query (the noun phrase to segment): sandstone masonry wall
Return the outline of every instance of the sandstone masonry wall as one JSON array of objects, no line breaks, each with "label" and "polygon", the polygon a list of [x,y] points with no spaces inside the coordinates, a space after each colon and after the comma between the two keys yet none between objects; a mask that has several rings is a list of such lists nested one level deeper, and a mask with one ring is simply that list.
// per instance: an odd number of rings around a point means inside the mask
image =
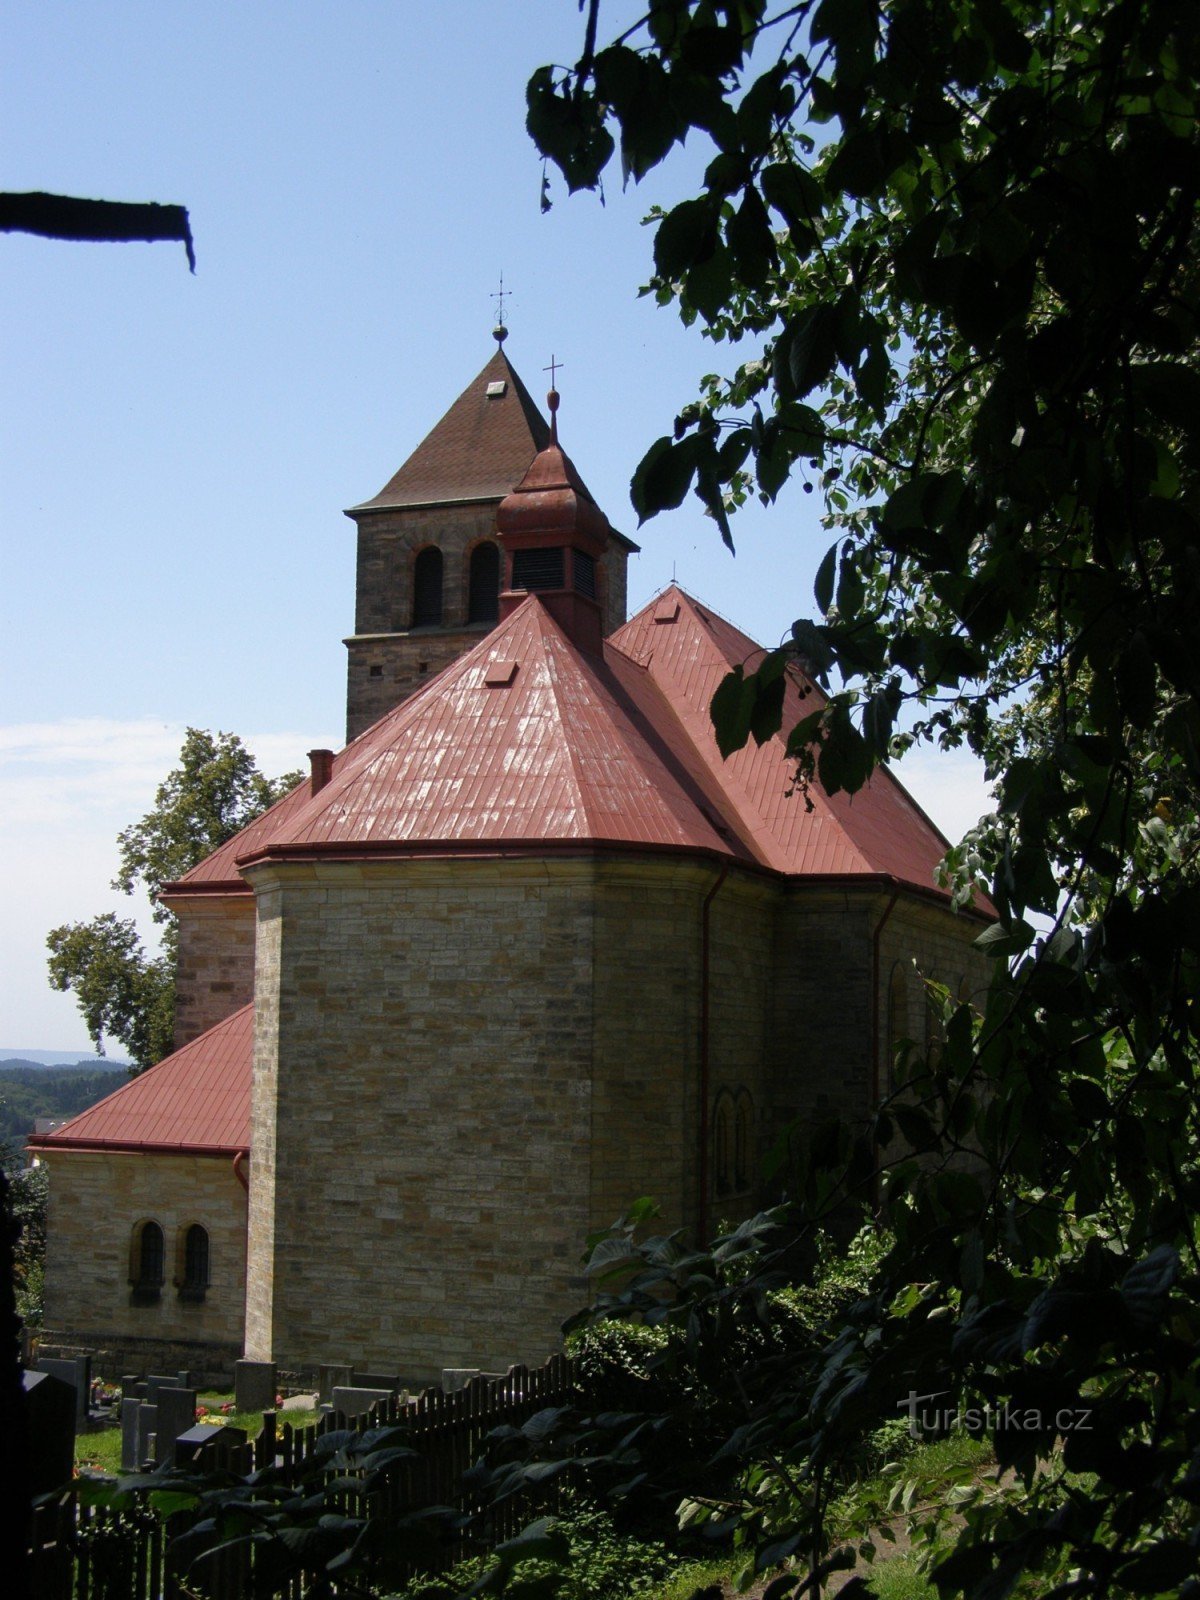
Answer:
[{"label": "sandstone masonry wall", "polygon": [[169,897],[170,909],[176,914],[179,938],[174,1049],[178,1049],[253,999],[254,975],[255,908],[252,893]]},{"label": "sandstone masonry wall", "polygon": [[[495,520],[499,500],[361,513],[358,517],[358,540],[355,633],[348,639],[347,740],[353,739],[472,646],[495,624],[468,622],[470,557],[482,542],[496,543]],[[443,620],[441,626],[412,628],[413,568],[417,554],[431,544],[443,552]],[[626,621],[626,550],[612,541],[600,562],[605,632],[612,632]]]},{"label": "sandstone masonry wall", "polygon": [[[213,1374],[230,1371],[241,1350],[245,1282],[246,1194],[228,1158],[65,1151],[42,1152],[49,1169],[48,1251],[43,1346],[72,1346],[103,1352],[105,1362],[126,1371],[153,1369],[175,1351],[175,1364]],[[131,1305],[132,1236],[136,1224],[156,1220],[165,1235],[165,1280],[159,1301],[149,1305]],[[182,1235],[196,1222],[209,1232],[210,1286],[199,1303],[180,1300],[177,1287],[182,1278]]]},{"label": "sandstone masonry wall", "polygon": [[413,862],[268,866],[251,869],[260,898],[247,1353],[297,1368],[332,1359],[378,1365],[426,1380],[446,1366],[496,1367],[517,1359],[538,1361],[557,1345],[560,1319],[578,1300],[577,1259],[587,1226],[592,1047],[592,865],[588,862]]}]

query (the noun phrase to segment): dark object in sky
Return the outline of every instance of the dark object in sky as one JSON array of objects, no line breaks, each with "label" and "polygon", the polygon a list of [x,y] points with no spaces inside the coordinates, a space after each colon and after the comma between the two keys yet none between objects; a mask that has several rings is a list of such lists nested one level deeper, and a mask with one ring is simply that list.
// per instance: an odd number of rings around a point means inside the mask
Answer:
[{"label": "dark object in sky", "polygon": [[104,201],[33,192],[0,194],[0,231],[21,231],[46,237],[79,241],[118,242],[176,240],[185,244],[190,270],[195,272],[195,258],[187,208],[177,205]]}]

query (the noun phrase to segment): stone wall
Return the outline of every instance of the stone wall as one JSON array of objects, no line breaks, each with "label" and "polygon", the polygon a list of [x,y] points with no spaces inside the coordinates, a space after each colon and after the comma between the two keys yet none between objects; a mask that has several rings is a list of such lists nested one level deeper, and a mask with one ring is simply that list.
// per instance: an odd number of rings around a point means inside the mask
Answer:
[{"label": "stone wall", "polygon": [[[481,541],[495,542],[496,501],[358,513],[355,633],[348,639],[347,740],[353,739],[477,642],[494,624],[468,622],[470,558]],[[431,544],[443,552],[443,621],[441,626],[412,629],[413,567],[418,552]],[[626,550],[613,540],[600,560],[605,632],[613,632],[626,621]]]},{"label": "stone wall", "polygon": [[[145,1371],[188,1367],[210,1379],[230,1371],[241,1350],[245,1279],[246,1193],[228,1158],[60,1150],[41,1153],[49,1171],[48,1247],[43,1346],[94,1350],[118,1371]],[[165,1235],[165,1279],[158,1301],[132,1305],[133,1231],[144,1220],[156,1220]],[[180,1299],[182,1233],[197,1222],[208,1231],[210,1284],[202,1302]]]},{"label": "stone wall", "polygon": [[179,936],[174,1047],[178,1049],[253,999],[254,975],[255,907],[251,892],[226,895],[170,896],[164,902],[176,914]]},{"label": "stone wall", "polygon": [[591,1112],[592,900],[589,862],[414,862],[251,868],[260,904],[247,1354],[301,1369],[334,1358],[427,1380],[448,1366],[505,1367],[511,1360],[539,1361],[557,1344],[560,1319],[578,1296],[570,1287],[587,1223],[587,1176]]}]

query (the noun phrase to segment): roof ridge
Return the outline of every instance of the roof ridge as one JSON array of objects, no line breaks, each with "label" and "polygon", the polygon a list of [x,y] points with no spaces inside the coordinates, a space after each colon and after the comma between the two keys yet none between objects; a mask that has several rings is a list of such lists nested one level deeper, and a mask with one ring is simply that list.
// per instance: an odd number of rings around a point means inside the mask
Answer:
[{"label": "roof ridge", "polygon": [[[558,681],[551,670],[549,674],[552,698],[565,736],[563,741],[580,812],[591,822],[579,765],[571,736],[571,725],[561,695]],[[573,654],[583,656],[565,632],[557,623],[545,605],[534,592],[528,597],[536,602],[533,614],[537,617],[544,652],[549,667],[549,655],[545,648],[547,638],[551,636],[545,624],[550,623],[552,631],[568,648]]]}]

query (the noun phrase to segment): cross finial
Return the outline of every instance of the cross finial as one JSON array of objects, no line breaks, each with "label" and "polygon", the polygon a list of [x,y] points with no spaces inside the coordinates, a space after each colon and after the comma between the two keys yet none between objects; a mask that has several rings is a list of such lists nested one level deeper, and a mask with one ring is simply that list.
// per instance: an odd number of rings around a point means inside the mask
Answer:
[{"label": "cross finial", "polygon": [[512,292],[504,290],[503,275],[501,270],[498,291],[493,293],[490,297],[497,301],[497,321],[492,333],[498,344],[502,344],[507,335],[507,329],[504,319],[504,299]]},{"label": "cross finial", "polygon": [[551,363],[544,370],[551,374],[551,386],[547,396],[547,402],[551,415],[551,443],[557,445],[558,441],[557,426],[557,412],[560,398],[556,388],[555,381],[557,371],[563,364],[557,362],[556,357],[552,354]]}]

